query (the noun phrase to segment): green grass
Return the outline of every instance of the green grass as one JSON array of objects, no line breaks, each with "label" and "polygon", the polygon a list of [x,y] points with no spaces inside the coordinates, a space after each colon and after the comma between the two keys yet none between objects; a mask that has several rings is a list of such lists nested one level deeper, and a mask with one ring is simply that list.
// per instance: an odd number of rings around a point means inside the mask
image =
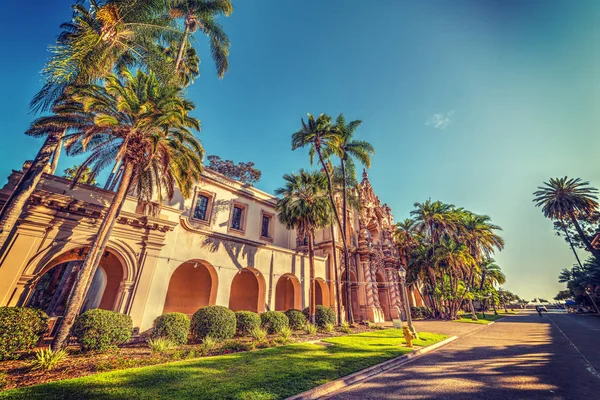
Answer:
[{"label": "green grass", "polygon": [[[0,393],[0,399],[120,399],[151,399],[155,398],[200,399],[281,399],[333,380],[411,351],[401,345],[405,344],[401,330],[389,329],[379,331],[325,339],[331,346],[304,343],[248,352],[183,361],[154,366],[116,371],[33,386]],[[420,339],[412,342],[419,346],[428,346],[446,338],[443,334],[419,333]]]},{"label": "green grass", "polygon": [[478,320],[471,320],[471,313],[460,315],[460,320],[455,320],[452,322],[469,323],[482,324],[486,325],[496,320],[505,316],[505,313],[499,313],[499,315],[494,315],[492,311],[492,313],[485,313],[485,320],[482,313],[476,313]]}]

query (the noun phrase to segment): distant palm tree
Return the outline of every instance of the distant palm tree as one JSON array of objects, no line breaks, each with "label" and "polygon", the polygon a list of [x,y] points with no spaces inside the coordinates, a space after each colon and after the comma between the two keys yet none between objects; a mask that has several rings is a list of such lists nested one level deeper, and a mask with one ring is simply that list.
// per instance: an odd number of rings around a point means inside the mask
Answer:
[{"label": "distant palm tree", "polygon": [[276,206],[279,221],[289,229],[295,229],[301,238],[307,238],[308,246],[310,283],[309,302],[309,311],[311,322],[314,323],[316,298],[315,285],[314,246],[313,242],[315,230],[326,227],[331,222],[331,207],[327,195],[327,183],[326,178],[321,172],[311,172],[300,170],[299,173],[285,174],[283,178],[285,182],[284,186],[275,190],[275,194],[281,197]]},{"label": "distant palm tree", "polygon": [[71,180],[75,180],[76,177],[79,176],[78,182],[95,186],[97,185],[96,179],[92,174],[92,170],[87,166],[80,172],[80,166],[76,165],[75,166],[68,168],[64,171],[64,177]]},{"label": "distant palm tree", "polygon": [[229,67],[228,60],[230,41],[221,24],[217,22],[216,18],[221,15],[228,16],[234,11],[230,0],[172,0],[171,7],[171,16],[175,18],[184,18],[184,31],[182,40],[181,40],[174,68],[178,72],[184,59],[189,40],[189,35],[199,30],[208,36],[213,60],[215,62],[219,78],[222,78]]},{"label": "distant palm tree", "polygon": [[[542,207],[543,215],[552,220],[556,220],[563,221],[568,218],[575,228],[581,240],[589,251],[597,258],[600,259],[600,252],[592,246],[590,240],[583,231],[577,219],[577,214],[590,214],[598,209],[597,189],[589,186],[589,182],[582,182],[580,178],[569,178],[565,176],[564,178],[552,178],[537,190],[533,194],[536,207]],[[571,247],[575,253],[575,250],[571,243]]]},{"label": "distant palm tree", "polygon": [[153,74],[146,74],[139,70],[134,75],[128,71],[123,71],[120,77],[113,75],[107,76],[104,85],[88,85],[72,89],[64,106],[55,109],[56,114],[39,118],[28,132],[35,136],[56,128],[69,126],[71,131],[67,137],[65,147],[69,155],[89,154],[88,158],[82,163],[74,177],[77,182],[89,165],[91,169],[90,177],[95,177],[105,167],[116,161],[122,162],[123,172],[112,202],[89,249],[73,288],[52,346],[55,350],[63,346],[84,299],[118,215],[128,193],[136,194],[140,203],[156,200],[160,205],[164,198],[172,198],[176,186],[184,197],[189,197],[195,182],[199,180],[202,169],[203,147],[192,132],[200,128],[199,121],[189,116],[189,112],[194,108],[193,104],[183,97],[182,88],[162,85]]}]

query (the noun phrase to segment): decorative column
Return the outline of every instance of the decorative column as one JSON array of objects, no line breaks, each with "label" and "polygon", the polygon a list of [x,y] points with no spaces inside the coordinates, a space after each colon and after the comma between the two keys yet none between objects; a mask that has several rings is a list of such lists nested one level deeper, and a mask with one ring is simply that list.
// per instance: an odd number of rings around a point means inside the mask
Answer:
[{"label": "decorative column", "polygon": [[120,284],[116,298],[117,299],[114,306],[114,310],[120,313],[126,313],[128,304],[131,297],[132,289],[135,282],[130,280],[124,280],[120,282]]}]

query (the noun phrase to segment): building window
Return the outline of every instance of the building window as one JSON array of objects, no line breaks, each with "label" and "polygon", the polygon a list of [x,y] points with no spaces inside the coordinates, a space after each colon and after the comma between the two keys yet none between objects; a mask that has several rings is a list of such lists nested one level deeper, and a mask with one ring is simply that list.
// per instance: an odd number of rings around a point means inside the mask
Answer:
[{"label": "building window", "polygon": [[208,197],[202,194],[200,194],[197,198],[196,205],[194,211],[194,218],[204,221],[208,220],[207,219],[207,215],[209,199]]},{"label": "building window", "polygon": [[263,210],[261,211],[260,228],[260,239],[268,241],[273,243],[274,233],[274,227],[273,220],[274,214],[266,212]]},{"label": "building window", "polygon": [[234,229],[238,230],[242,230],[242,220],[243,208],[238,206],[234,206],[232,214],[231,223],[231,228]]},{"label": "building window", "polygon": [[212,208],[215,196],[215,194],[211,192],[206,191],[196,188],[196,192],[194,198],[194,203],[192,204],[192,208],[191,219],[197,222],[206,224],[210,224],[211,218]]},{"label": "building window", "polygon": [[264,214],[262,218],[261,235],[262,237],[269,238],[270,236],[269,227],[271,218],[265,215]]}]

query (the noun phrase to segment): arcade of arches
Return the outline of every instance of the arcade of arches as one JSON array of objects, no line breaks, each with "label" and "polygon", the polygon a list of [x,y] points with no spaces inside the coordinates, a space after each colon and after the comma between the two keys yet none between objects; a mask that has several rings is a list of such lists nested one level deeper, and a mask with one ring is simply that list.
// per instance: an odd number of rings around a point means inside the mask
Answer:
[{"label": "arcade of arches", "polygon": [[192,260],[184,263],[175,270],[170,279],[164,306],[163,313],[174,312],[179,312],[191,315],[202,307],[215,304],[216,295],[218,284],[218,278],[213,266],[205,262]]}]

